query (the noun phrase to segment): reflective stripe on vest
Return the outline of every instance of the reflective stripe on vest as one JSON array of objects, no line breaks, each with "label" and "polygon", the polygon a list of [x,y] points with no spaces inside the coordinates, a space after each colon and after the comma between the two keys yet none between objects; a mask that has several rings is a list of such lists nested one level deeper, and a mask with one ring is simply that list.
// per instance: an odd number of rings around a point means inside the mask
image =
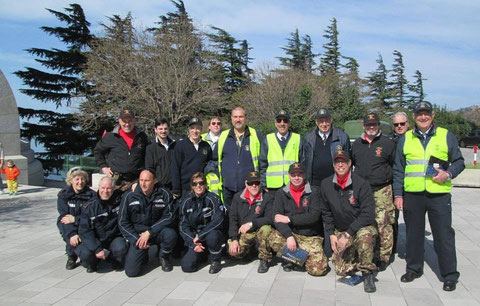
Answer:
[{"label": "reflective stripe on vest", "polygon": [[406,160],[404,183],[404,190],[408,192],[419,192],[426,191],[430,193],[449,193],[451,190],[451,181],[446,181],[443,185],[433,181],[431,177],[425,175],[429,160],[432,155],[440,159],[448,161],[447,130],[438,126],[435,133],[430,139],[425,150],[419,138],[413,134],[411,130],[405,134],[405,142],[403,150]]},{"label": "reflective stripe on vest", "polygon": [[[248,127],[250,135],[249,134],[250,140],[250,151],[253,165],[255,171],[259,171],[259,163],[258,159],[260,152],[260,143],[255,129],[251,127]],[[220,183],[224,182],[223,181],[221,168],[222,166],[222,155],[224,146],[230,130],[224,130],[220,135],[217,143],[218,147],[218,168],[220,175]]]},{"label": "reflective stripe on vest", "polygon": [[206,176],[206,180],[208,187],[209,191],[214,193],[219,196],[220,196],[221,186],[219,177],[214,173],[213,172],[209,172]]},{"label": "reflective stripe on vest", "polygon": [[279,188],[289,183],[288,169],[291,164],[298,161],[300,141],[300,135],[296,133],[292,133],[283,153],[279,144],[275,133],[267,134],[268,152],[267,156],[268,166],[266,172],[266,188]]}]

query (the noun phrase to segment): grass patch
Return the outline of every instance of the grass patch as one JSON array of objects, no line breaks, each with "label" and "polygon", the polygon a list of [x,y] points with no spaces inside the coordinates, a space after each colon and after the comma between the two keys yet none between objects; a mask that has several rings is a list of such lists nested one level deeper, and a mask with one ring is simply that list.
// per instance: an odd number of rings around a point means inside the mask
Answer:
[{"label": "grass patch", "polygon": [[477,164],[477,166],[475,166],[472,164],[467,164],[466,167],[466,169],[479,169],[480,171],[480,165]]}]

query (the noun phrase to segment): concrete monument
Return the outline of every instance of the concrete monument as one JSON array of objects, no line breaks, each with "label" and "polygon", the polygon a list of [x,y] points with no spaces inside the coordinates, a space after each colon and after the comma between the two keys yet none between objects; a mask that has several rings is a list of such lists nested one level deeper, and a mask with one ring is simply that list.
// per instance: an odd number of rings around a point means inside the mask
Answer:
[{"label": "concrete monument", "polygon": [[5,160],[9,159],[13,160],[21,172],[18,180],[19,184],[38,185],[44,185],[43,167],[41,163],[34,158],[34,153],[30,146],[29,142],[20,139],[20,121],[16,101],[10,86],[2,71],[0,69],[0,141],[3,145],[5,152]]}]

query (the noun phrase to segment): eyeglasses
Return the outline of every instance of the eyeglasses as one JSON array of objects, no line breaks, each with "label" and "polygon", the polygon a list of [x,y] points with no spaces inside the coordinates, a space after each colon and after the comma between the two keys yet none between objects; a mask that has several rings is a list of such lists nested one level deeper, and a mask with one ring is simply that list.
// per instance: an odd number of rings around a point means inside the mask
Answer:
[{"label": "eyeglasses", "polygon": [[255,181],[253,182],[247,182],[247,185],[250,186],[259,186],[260,184],[260,182]]},{"label": "eyeglasses", "polygon": [[397,123],[393,123],[394,127],[405,126],[406,124],[406,122],[401,122]]},{"label": "eyeglasses", "polygon": [[199,181],[195,182],[191,182],[193,183],[191,184],[193,187],[198,186],[204,186],[205,184],[205,182],[203,181]]},{"label": "eyeglasses", "polygon": [[220,126],[223,124],[220,122],[211,122],[211,125],[216,125]]},{"label": "eyeglasses", "polygon": [[285,123],[289,123],[290,120],[287,118],[277,118],[276,121],[277,123],[281,123],[283,121]]}]

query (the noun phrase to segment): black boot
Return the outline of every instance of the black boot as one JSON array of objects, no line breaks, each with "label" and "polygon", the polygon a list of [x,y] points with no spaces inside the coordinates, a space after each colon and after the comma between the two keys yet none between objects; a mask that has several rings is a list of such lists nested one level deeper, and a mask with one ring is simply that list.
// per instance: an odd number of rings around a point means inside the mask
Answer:
[{"label": "black boot", "polygon": [[76,266],[77,256],[73,255],[69,255],[67,258],[66,268],[67,270],[71,270],[75,268],[76,268]]},{"label": "black boot", "polygon": [[215,274],[218,273],[221,269],[221,262],[219,261],[213,261],[212,260],[211,265],[209,269],[209,273],[211,274]]},{"label": "black boot", "polygon": [[265,273],[269,270],[268,263],[266,260],[261,259],[257,270],[258,273]]},{"label": "black boot", "polygon": [[97,266],[95,265],[88,265],[86,269],[87,274],[88,273],[92,273],[97,271]]},{"label": "black boot", "polygon": [[168,258],[169,257],[159,257],[161,266],[162,266],[162,270],[165,272],[169,272],[173,270],[173,267]]},{"label": "black boot", "polygon": [[372,272],[362,272],[364,278],[363,283],[364,281],[364,291],[368,293],[372,293],[376,291],[376,285],[375,287],[374,277]]}]

